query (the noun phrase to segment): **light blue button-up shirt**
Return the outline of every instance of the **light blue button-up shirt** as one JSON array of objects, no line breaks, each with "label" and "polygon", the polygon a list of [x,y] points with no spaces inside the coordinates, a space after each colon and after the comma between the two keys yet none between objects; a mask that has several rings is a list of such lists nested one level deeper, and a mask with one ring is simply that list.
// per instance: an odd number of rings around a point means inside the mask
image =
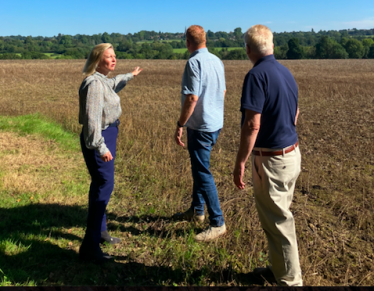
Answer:
[{"label": "light blue button-up shirt", "polygon": [[224,99],[224,92],[226,89],[225,81],[224,66],[221,60],[213,54],[209,53],[207,48],[202,48],[192,53],[186,64],[182,79],[181,100],[182,108],[187,94],[192,94],[198,96],[198,100],[193,113],[186,124],[187,127],[195,130],[207,132],[215,132],[223,127]]}]

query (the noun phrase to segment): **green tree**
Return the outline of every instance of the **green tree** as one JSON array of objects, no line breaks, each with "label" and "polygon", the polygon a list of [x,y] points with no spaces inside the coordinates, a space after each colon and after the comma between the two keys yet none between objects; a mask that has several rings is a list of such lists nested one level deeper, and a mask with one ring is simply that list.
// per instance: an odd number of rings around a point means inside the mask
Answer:
[{"label": "green tree", "polygon": [[140,39],[140,40],[144,40],[145,38],[145,31],[143,30],[139,32],[138,35]]},{"label": "green tree", "polygon": [[25,44],[30,45],[32,45],[34,43],[32,37],[31,36],[27,36],[25,40]]},{"label": "green tree", "polygon": [[141,54],[145,57],[142,58],[149,59],[153,59],[158,53],[158,51],[157,50],[153,50],[151,46],[147,43],[143,43],[139,52]]},{"label": "green tree", "polygon": [[21,56],[17,55],[19,54],[9,53],[3,53],[5,54],[0,54],[0,59],[21,59]]},{"label": "green tree", "polygon": [[346,51],[343,46],[342,46],[338,43],[334,41],[332,46],[331,49],[330,58],[333,59],[345,59],[349,57],[347,52]]},{"label": "green tree", "polygon": [[22,53],[22,59],[48,59],[50,58],[46,55],[42,53],[36,52],[26,52]]},{"label": "green tree", "polygon": [[124,41],[118,44],[120,45],[117,46],[117,50],[120,51],[125,52],[133,48],[133,43],[129,41]]},{"label": "green tree", "polygon": [[373,45],[374,43],[374,39],[372,38],[366,38],[363,40],[362,41],[363,46],[365,46],[369,47]]},{"label": "green tree", "polygon": [[207,33],[207,38],[215,38],[215,34],[210,30],[208,30]]},{"label": "green tree", "polygon": [[111,43],[111,39],[110,35],[106,32],[104,32],[101,37],[102,42],[105,43]]},{"label": "green tree", "polygon": [[50,41],[45,40],[40,44],[42,45],[44,49],[43,51],[50,51],[50,50],[53,45],[54,44]]},{"label": "green tree", "polygon": [[372,45],[369,50],[368,57],[369,58],[374,59],[374,45]]},{"label": "green tree", "polygon": [[320,40],[316,45],[316,58],[319,59],[328,59],[330,55],[330,51],[332,44],[332,40],[327,36],[322,36]]},{"label": "green tree", "polygon": [[64,56],[74,59],[84,59],[85,57],[85,53],[75,48],[71,48],[73,49],[67,49],[65,53],[64,52]]},{"label": "green tree", "polygon": [[363,58],[368,58],[368,55],[370,51],[370,47],[374,44],[374,40],[371,38],[366,38],[362,40],[362,44],[364,47],[364,54]]},{"label": "green tree", "polygon": [[173,49],[171,45],[167,43],[166,44],[160,43],[160,46],[157,46],[157,49],[159,53],[156,56],[155,54],[155,58],[160,59],[170,59],[172,57],[173,53]]},{"label": "green tree", "polygon": [[221,58],[220,50],[217,49],[213,47],[209,47],[208,50],[209,52],[215,55],[220,58]]},{"label": "green tree", "polygon": [[243,33],[242,32],[241,28],[239,27],[237,28],[235,28],[234,31],[234,35],[236,40],[242,40]]},{"label": "green tree", "polygon": [[352,38],[353,39],[349,39],[345,44],[344,47],[349,56],[349,58],[357,59],[361,59],[364,55],[365,51],[364,47],[360,41]]},{"label": "green tree", "polygon": [[288,46],[288,44],[286,43],[281,46],[276,46],[274,49],[274,57],[277,59],[285,59],[287,58],[286,54],[289,49]]},{"label": "green tree", "polygon": [[288,45],[289,49],[286,54],[287,58],[290,59],[301,59],[304,57],[304,53],[302,48],[299,43],[299,39],[297,38],[293,38],[288,41]]},{"label": "green tree", "polygon": [[222,59],[229,60],[244,60],[248,59],[246,52],[244,49],[235,49],[228,51],[223,57],[222,55]]},{"label": "green tree", "polygon": [[343,59],[348,58],[348,54],[345,50],[343,46],[327,36],[322,36],[319,42],[315,45],[316,51],[316,58],[319,59]]},{"label": "green tree", "polygon": [[62,37],[62,34],[60,32],[56,38],[56,39],[59,43]]},{"label": "green tree", "polygon": [[341,34],[342,39],[344,36],[344,38],[349,37],[349,34],[347,30],[343,30],[342,29]]},{"label": "green tree", "polygon": [[186,50],[183,55],[183,59],[188,59],[190,56],[190,52],[187,50]]},{"label": "green tree", "polygon": [[8,45],[6,49],[8,53],[14,53],[16,49],[17,48],[13,45]]},{"label": "green tree", "polygon": [[178,41],[177,43],[174,39],[173,41],[169,43],[173,48],[178,48]]},{"label": "green tree", "polygon": [[84,35],[80,35],[78,38],[80,42],[81,41],[82,44],[87,45],[90,43],[89,40],[89,38],[88,37]]},{"label": "green tree", "polygon": [[186,48],[186,42],[183,40],[182,40],[178,42],[178,48]]},{"label": "green tree", "polygon": [[315,46],[308,46],[303,48],[304,52],[304,58],[309,59],[314,59],[316,54],[316,51]]},{"label": "green tree", "polygon": [[63,35],[63,37],[62,35],[59,43],[67,47],[71,46],[72,44],[72,39],[70,35]]}]

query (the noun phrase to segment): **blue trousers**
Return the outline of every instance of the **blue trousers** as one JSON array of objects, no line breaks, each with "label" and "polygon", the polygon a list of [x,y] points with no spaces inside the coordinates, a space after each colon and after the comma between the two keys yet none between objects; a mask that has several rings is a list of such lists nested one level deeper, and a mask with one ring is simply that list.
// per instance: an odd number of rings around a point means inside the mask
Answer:
[{"label": "blue trousers", "polygon": [[89,193],[89,202],[87,224],[86,234],[83,242],[91,247],[99,247],[101,236],[101,232],[106,230],[106,218],[105,211],[114,187],[114,162],[116,151],[116,143],[118,132],[118,127],[109,127],[101,132],[105,140],[105,143],[114,158],[108,162],[103,162],[98,152],[92,149],[88,149],[85,145],[83,134],[83,130],[80,136],[80,139],[82,151],[87,167],[91,177],[91,181]]},{"label": "blue trousers", "polygon": [[221,226],[224,224],[223,216],[218,197],[218,195],[213,176],[209,169],[210,163],[210,155],[212,147],[214,146],[218,137],[220,130],[211,133],[198,131],[188,128],[187,129],[187,138],[188,146],[191,162],[191,167],[193,179],[193,190],[191,207],[197,215],[204,215],[204,206],[206,202],[210,221],[210,225],[214,227]]}]

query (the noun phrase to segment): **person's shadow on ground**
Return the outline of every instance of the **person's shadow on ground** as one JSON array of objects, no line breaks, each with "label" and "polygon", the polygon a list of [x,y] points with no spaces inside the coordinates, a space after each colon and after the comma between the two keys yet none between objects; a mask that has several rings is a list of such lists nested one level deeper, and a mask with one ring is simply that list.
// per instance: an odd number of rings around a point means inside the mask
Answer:
[{"label": "person's shadow on ground", "polygon": [[[134,261],[130,258],[117,256],[115,261],[100,265],[80,261],[77,252],[83,236],[83,231],[81,237],[71,233],[67,229],[74,227],[85,228],[86,223],[87,211],[84,207],[54,204],[32,204],[9,209],[0,208],[0,281],[4,286],[17,284],[26,285],[101,285],[150,286],[186,283],[190,285],[198,285],[204,276],[209,276],[209,281],[222,282],[237,282],[241,285],[263,285],[264,281],[253,273],[243,274],[238,274],[230,269],[218,273],[206,272],[206,270],[195,270],[186,275],[185,270],[162,266],[150,266]],[[152,221],[168,220],[168,218],[155,216],[138,216],[120,218],[123,220],[135,222],[143,220]],[[134,228],[125,228],[120,230],[131,231],[135,235],[146,234],[164,237],[162,231],[146,230],[142,232]],[[109,213],[107,218],[116,219],[115,215]]]}]

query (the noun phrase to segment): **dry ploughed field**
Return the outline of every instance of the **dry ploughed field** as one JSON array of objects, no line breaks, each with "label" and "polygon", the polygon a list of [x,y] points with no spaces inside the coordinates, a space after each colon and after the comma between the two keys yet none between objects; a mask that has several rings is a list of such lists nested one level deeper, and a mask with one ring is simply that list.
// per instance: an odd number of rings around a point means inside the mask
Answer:
[{"label": "dry ploughed field", "polygon": [[[251,275],[252,268],[265,266],[268,259],[267,244],[258,219],[251,188],[250,167],[248,162],[246,177],[247,189],[243,191],[236,190],[232,181],[232,172],[239,143],[240,123],[240,100],[243,78],[251,66],[250,61],[225,61],[227,89],[224,127],[212,153],[211,164],[228,230],[226,237],[210,243],[200,244],[193,241],[193,235],[209,225],[170,221],[170,216],[189,207],[192,182],[188,152],[174,144],[173,135],[180,108],[180,83],[185,61],[153,60],[119,60],[114,74],[131,72],[136,65],[145,68],[143,72],[126,86],[119,94],[122,100],[122,113],[117,148],[115,189],[108,208],[108,226],[113,235],[121,237],[123,242],[119,247],[105,246],[105,250],[117,258],[114,264],[102,267],[86,265],[78,261],[77,251],[84,233],[89,177],[79,150],[59,150],[59,145],[52,140],[43,141],[33,135],[22,135],[0,129],[0,154],[2,161],[0,168],[0,191],[7,201],[21,201],[26,196],[31,200],[21,206],[10,202],[1,211],[4,219],[21,220],[21,211],[30,211],[30,228],[2,225],[5,231],[0,240],[4,246],[8,236],[15,238],[11,242],[31,246],[22,252],[11,252],[5,246],[0,249],[6,256],[6,264],[1,267],[11,284],[70,285],[211,285],[262,285],[268,282],[256,282]],[[374,201],[373,188],[374,166],[374,60],[300,60],[296,61],[281,61],[294,75],[299,87],[300,118],[297,128],[302,156],[302,172],[297,183],[292,208],[295,217],[304,284],[311,286],[374,285]],[[80,131],[78,120],[78,89],[82,80],[81,71],[85,60],[35,60],[31,61],[0,61],[0,116],[16,116],[39,113],[35,118],[45,117],[62,125],[64,129],[77,135]],[[15,268],[23,269],[25,276],[17,275]],[[32,238],[26,233],[37,227]],[[51,252],[46,255],[42,252],[43,248]],[[59,262],[53,261],[55,255]]]}]

